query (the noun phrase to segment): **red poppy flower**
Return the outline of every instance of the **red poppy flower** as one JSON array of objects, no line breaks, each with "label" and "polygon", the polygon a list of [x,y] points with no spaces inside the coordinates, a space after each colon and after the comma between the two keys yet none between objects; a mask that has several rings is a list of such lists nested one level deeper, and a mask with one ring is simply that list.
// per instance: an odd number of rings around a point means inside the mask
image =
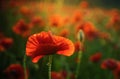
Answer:
[{"label": "red poppy flower", "polygon": [[102,70],[103,69],[106,69],[113,70],[117,68],[117,61],[116,61],[112,59],[108,59],[104,61],[103,61],[101,65]]},{"label": "red poppy flower", "polygon": [[76,31],[77,29],[77,33],[80,29],[83,30],[84,34],[85,32],[85,37],[89,40],[93,40],[93,39],[98,37],[99,35],[99,31],[98,31],[96,27],[95,29],[95,26],[90,22],[86,22],[82,23],[78,25]]},{"label": "red poppy flower", "polygon": [[113,70],[114,78],[115,79],[120,79],[120,63],[119,61],[117,67]]},{"label": "red poppy flower", "polygon": [[102,54],[101,53],[97,53],[91,56],[90,57],[90,61],[93,62],[99,62],[101,58]]},{"label": "red poppy flower", "polygon": [[34,63],[38,62],[39,59],[46,55],[48,55],[55,54],[55,53],[63,55],[68,56],[72,55],[74,51],[74,47],[73,43],[69,40],[63,37],[53,35],[49,32],[40,32],[42,33],[35,34],[29,37],[28,42],[27,40],[26,51],[26,55],[31,57],[32,58],[32,62],[34,62]]},{"label": "red poppy flower", "polygon": [[113,29],[118,32],[119,32],[120,28],[119,26],[120,24],[120,14],[119,16],[120,13],[118,9],[112,9],[114,10],[110,10],[109,15],[110,13],[110,18],[106,26],[107,29]]},{"label": "red poppy flower", "polygon": [[73,14],[72,19],[73,24],[74,23],[78,23],[79,22],[83,19],[83,15],[80,11],[76,10]]},{"label": "red poppy flower", "polygon": [[32,10],[27,6],[24,6],[20,7],[20,13],[25,16],[31,16],[32,14]]},{"label": "red poppy flower", "polygon": [[65,79],[60,72],[51,72],[51,78],[54,79]]},{"label": "red poppy flower", "polygon": [[69,33],[70,32],[66,29],[64,29],[58,34],[63,37],[68,37]]},{"label": "red poppy flower", "polygon": [[89,7],[89,3],[87,1],[83,1],[80,3],[80,7],[83,8],[88,8]]},{"label": "red poppy flower", "polygon": [[13,39],[11,38],[4,37],[0,39],[0,51],[4,51],[12,46],[13,42]]},{"label": "red poppy flower", "polygon": [[[66,79],[68,75],[68,73],[65,71],[63,70],[58,72],[52,71],[51,74],[51,78],[54,79]],[[75,75],[72,73],[70,74],[69,75],[70,78],[68,79],[75,79]]]},{"label": "red poppy flower", "polygon": [[114,24],[118,22],[120,22],[120,19],[119,12],[120,14],[119,10],[115,9],[117,10],[111,10],[110,14],[111,13],[110,21]]},{"label": "red poppy flower", "polygon": [[120,26],[120,15],[118,14],[119,15],[115,15],[111,17],[110,16],[110,21],[108,23],[106,27],[109,29],[113,29],[112,28],[116,30],[117,31],[119,31],[120,29],[119,24]]},{"label": "red poppy flower", "polygon": [[84,51],[84,48],[82,43],[78,41],[74,43],[76,53],[77,52],[81,51],[80,50]]},{"label": "red poppy flower", "polygon": [[[11,64],[4,72],[7,78],[10,79],[25,79],[24,72],[24,71],[23,67],[19,64]],[[28,77],[28,72],[27,75]]]},{"label": "red poppy flower", "polygon": [[23,19],[19,20],[15,25],[14,27],[13,25],[13,31],[17,34],[22,36],[25,37],[29,35],[31,26],[28,24],[27,25]]},{"label": "red poppy flower", "polygon": [[111,37],[112,38],[110,34],[105,32],[100,32],[99,35],[99,37],[108,41],[111,41]]},{"label": "red poppy flower", "polygon": [[50,21],[50,25],[53,27],[58,27],[62,26],[63,21],[62,23],[62,17],[59,15],[52,15],[49,20]]},{"label": "red poppy flower", "polygon": [[44,22],[42,18],[37,16],[35,17],[33,17],[31,23],[34,25],[32,26],[37,25],[41,26],[39,27],[44,26]]}]

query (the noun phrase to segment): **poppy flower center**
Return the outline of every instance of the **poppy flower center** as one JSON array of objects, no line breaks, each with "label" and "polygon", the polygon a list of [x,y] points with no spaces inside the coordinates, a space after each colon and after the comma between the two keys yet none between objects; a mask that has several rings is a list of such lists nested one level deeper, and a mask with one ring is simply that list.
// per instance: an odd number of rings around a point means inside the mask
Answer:
[{"label": "poppy flower center", "polygon": [[24,24],[22,25],[18,28],[22,31],[27,31],[28,29],[28,27]]},{"label": "poppy flower center", "polygon": [[41,51],[41,54],[46,55],[55,54],[56,53],[58,49],[57,45],[53,44],[43,44],[39,46],[42,48],[38,49]]},{"label": "poppy flower center", "polygon": [[118,66],[117,65],[115,62],[111,61],[107,61],[106,63],[108,67],[108,68],[113,69],[114,69]]},{"label": "poppy flower center", "polygon": [[17,71],[18,70],[14,70],[14,69],[10,71],[10,73],[13,77],[18,78],[19,74]]}]

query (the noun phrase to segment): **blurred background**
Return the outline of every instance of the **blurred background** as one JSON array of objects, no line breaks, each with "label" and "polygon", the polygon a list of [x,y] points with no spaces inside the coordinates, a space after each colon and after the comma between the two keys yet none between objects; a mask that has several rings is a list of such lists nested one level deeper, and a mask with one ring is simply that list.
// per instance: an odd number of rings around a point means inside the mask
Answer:
[{"label": "blurred background", "polygon": [[[66,38],[70,39],[73,43],[75,48],[74,54],[73,55],[69,57],[57,55],[53,55],[52,69],[51,72],[52,79],[106,79],[120,79],[120,5],[120,1],[118,0],[0,0],[0,79],[25,79],[25,75],[24,73],[25,69],[27,72],[26,75],[28,79],[48,79],[48,65],[47,67],[48,59],[48,55],[39,60],[39,62],[35,64],[33,63],[32,62],[30,57],[26,57],[26,61],[24,58],[26,46],[26,43],[30,35],[44,31],[50,31],[54,34]],[[84,42],[78,39],[79,30],[83,30],[82,31]],[[78,77],[76,78],[76,71],[78,71]],[[81,56],[79,59],[79,51]],[[77,64],[80,68],[75,68],[77,67]],[[26,69],[25,68],[25,63],[26,65]],[[79,66],[78,64],[79,62],[80,64]]]}]

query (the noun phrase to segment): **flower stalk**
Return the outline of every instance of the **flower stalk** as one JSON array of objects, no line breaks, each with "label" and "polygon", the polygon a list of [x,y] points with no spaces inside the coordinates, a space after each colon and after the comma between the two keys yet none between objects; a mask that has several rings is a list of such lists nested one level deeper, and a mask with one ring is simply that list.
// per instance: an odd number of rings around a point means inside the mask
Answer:
[{"label": "flower stalk", "polygon": [[23,64],[24,68],[24,78],[27,79],[27,75],[26,66],[26,54],[24,54]]},{"label": "flower stalk", "polygon": [[78,54],[77,60],[78,60],[76,69],[76,73],[75,78],[78,79],[79,71],[80,66],[80,62],[82,55],[82,51],[79,51]]},{"label": "flower stalk", "polygon": [[51,79],[51,72],[52,60],[52,55],[49,56],[49,61],[47,65],[48,65],[48,79]]},{"label": "flower stalk", "polygon": [[[80,64],[82,56],[82,49],[81,48],[83,47],[78,48],[80,49],[77,56],[77,60],[78,60],[76,69],[75,78],[78,79],[79,72]],[[84,34],[82,30],[79,30],[78,34],[77,35],[77,41],[80,41],[82,44],[83,46],[84,38],[85,40]]]}]

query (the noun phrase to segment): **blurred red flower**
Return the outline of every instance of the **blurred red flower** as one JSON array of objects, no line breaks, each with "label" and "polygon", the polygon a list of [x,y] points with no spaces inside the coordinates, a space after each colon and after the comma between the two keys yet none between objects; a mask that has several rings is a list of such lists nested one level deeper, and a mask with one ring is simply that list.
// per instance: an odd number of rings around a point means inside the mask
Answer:
[{"label": "blurred red flower", "polygon": [[[58,72],[52,71],[51,74],[52,79],[66,79],[68,75],[68,73],[65,71],[63,70]],[[75,79],[75,75],[71,73],[70,75],[69,73],[70,78],[69,76],[69,79]]]},{"label": "blurred red flower", "polygon": [[51,72],[51,78],[54,79],[65,79],[63,75],[59,72]]},{"label": "blurred red flower", "polygon": [[[7,78],[10,79],[25,79],[24,71],[23,67],[19,64],[12,64],[7,68],[6,68],[4,72]],[[27,75],[28,77],[28,73],[27,71]]]},{"label": "blurred red flower", "polygon": [[89,3],[87,1],[83,1],[80,3],[80,7],[83,8],[88,8],[89,7]]},{"label": "blurred red flower", "polygon": [[69,33],[70,32],[66,29],[64,29],[58,34],[63,37],[68,37]]},{"label": "blurred red flower", "polygon": [[74,43],[76,53],[77,52],[81,51],[80,50],[84,51],[84,48],[82,43],[78,41]]},{"label": "blurred red flower", "polygon": [[0,39],[0,51],[4,51],[12,46],[13,42],[13,39],[12,38],[4,37]]},{"label": "blurred red flower", "polygon": [[28,36],[30,33],[30,29],[31,27],[28,23],[27,25],[23,19],[19,20],[13,27],[13,30],[15,33],[24,37]]},{"label": "blurred red flower", "polygon": [[113,79],[120,79],[120,63],[119,61],[117,66],[113,71],[113,73],[115,78]]},{"label": "blurred red flower", "polygon": [[114,10],[115,9],[111,10],[110,14],[110,18],[109,21],[106,26],[108,30],[109,29],[112,28],[116,30],[117,31],[119,31],[120,29],[119,24],[120,26],[120,14],[119,10],[116,9]]},{"label": "blurred red flower", "polygon": [[85,37],[89,40],[93,40],[95,38],[99,37],[99,32],[95,26],[94,27],[93,23],[89,22],[84,22],[78,25],[76,31],[77,29],[77,33],[80,29],[83,30],[84,34],[85,32]]},{"label": "blurred red flower", "polygon": [[101,57],[102,57],[102,53],[98,52],[98,53],[93,54],[95,55],[90,56],[90,61],[95,63],[100,61]]},{"label": "blurred red flower", "polygon": [[73,24],[74,23],[78,23],[79,22],[83,19],[83,15],[80,11],[76,10],[73,14],[72,19]]},{"label": "blurred red flower", "polygon": [[106,32],[99,32],[99,37],[107,41],[111,41],[111,37],[112,38],[110,34]]},{"label": "blurred red flower", "polygon": [[36,16],[34,17],[33,17],[31,22],[33,26],[36,25],[40,26],[40,27],[44,26],[44,22],[42,18],[40,16]]},{"label": "blurred red flower", "polygon": [[102,70],[103,69],[107,69],[112,70],[116,69],[118,65],[116,60],[112,59],[106,59],[108,60],[104,60],[101,65]]},{"label": "blurred red flower", "polygon": [[27,40],[26,51],[26,55],[31,57],[32,58],[32,62],[36,63],[36,61],[37,63],[39,59],[46,55],[48,55],[55,54],[55,53],[63,55],[68,56],[72,55],[74,51],[74,46],[72,42],[70,40],[63,37],[53,35],[49,32],[40,32],[42,33],[35,34],[29,37],[28,42]]},{"label": "blurred red flower", "polygon": [[50,15],[49,21],[51,26],[54,27],[58,27],[62,26],[63,22],[61,21],[63,21],[62,16],[58,15],[52,15],[51,17]]},{"label": "blurred red flower", "polygon": [[27,6],[21,6],[20,9],[20,13],[25,16],[31,16],[33,13],[31,9]]}]

